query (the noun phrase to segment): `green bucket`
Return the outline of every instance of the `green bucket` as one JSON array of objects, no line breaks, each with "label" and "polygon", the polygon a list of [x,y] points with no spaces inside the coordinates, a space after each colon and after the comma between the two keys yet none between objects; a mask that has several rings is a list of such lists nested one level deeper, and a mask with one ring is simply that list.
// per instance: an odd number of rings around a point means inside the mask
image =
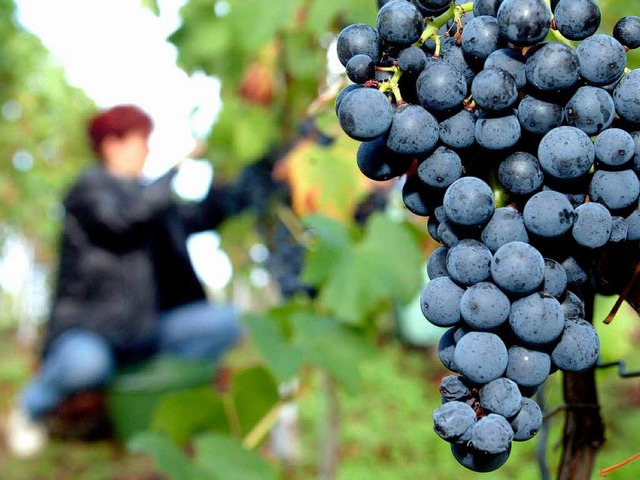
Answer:
[{"label": "green bucket", "polygon": [[120,442],[125,443],[136,433],[146,430],[152,422],[158,404],[165,395],[187,390],[211,383],[216,370],[216,365],[209,361],[185,360],[170,356],[159,356],[145,362],[123,368],[116,376],[106,393],[107,408],[112,422],[115,436]]}]

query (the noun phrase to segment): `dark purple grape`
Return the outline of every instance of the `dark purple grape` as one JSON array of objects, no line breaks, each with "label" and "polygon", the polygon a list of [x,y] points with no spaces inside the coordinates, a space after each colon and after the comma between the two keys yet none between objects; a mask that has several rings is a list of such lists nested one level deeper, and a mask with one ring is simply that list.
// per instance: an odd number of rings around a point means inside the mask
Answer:
[{"label": "dark purple grape", "polygon": [[476,118],[474,114],[464,108],[455,114],[439,122],[439,129],[440,141],[447,146],[453,149],[464,149],[472,146],[475,142],[475,126]]},{"label": "dark purple grape", "polygon": [[471,88],[471,94],[474,100],[479,107],[485,110],[494,111],[499,111],[504,110],[514,105],[518,97],[518,91],[515,79],[511,74],[504,70],[499,68],[485,68],[477,74],[472,83]]},{"label": "dark purple grape", "polygon": [[603,34],[595,34],[581,41],[576,50],[580,66],[580,72],[582,79],[590,85],[599,86],[610,85],[621,77],[626,66],[626,53],[623,46],[616,39],[611,36]]},{"label": "dark purple grape", "polygon": [[518,90],[522,89],[526,85],[525,62],[524,56],[516,50],[508,48],[502,48],[492,52],[486,60],[484,64],[484,69],[493,68],[500,68],[511,74],[515,79]]},{"label": "dark purple grape", "polygon": [[513,44],[522,46],[533,45],[543,40],[546,36],[549,30],[551,22],[551,13],[544,0],[504,0],[501,4],[498,10],[497,15],[500,36]]},{"label": "dark purple grape", "polygon": [[340,125],[344,132],[353,139],[364,141],[373,139],[386,133],[391,125],[393,117],[393,109],[390,102],[386,96],[377,89],[369,88],[355,89],[347,95],[341,102],[338,111],[338,117]]},{"label": "dark purple grape", "polygon": [[393,114],[392,122],[387,137],[387,145],[391,150],[401,154],[410,155],[422,155],[430,153],[435,147],[439,139],[439,134],[438,123],[434,116],[419,105],[406,104],[398,107]]},{"label": "dark purple grape", "polygon": [[420,179],[428,186],[434,188],[446,188],[461,177],[463,172],[461,159],[457,153],[441,145],[428,157],[421,162],[418,166],[417,173]]},{"label": "dark purple grape", "polygon": [[477,120],[475,126],[475,138],[477,143],[481,146],[489,150],[506,150],[517,144],[521,137],[521,126],[515,114],[511,114],[497,117],[481,115]]},{"label": "dark purple grape", "polygon": [[595,33],[600,25],[601,19],[600,7],[592,0],[560,0],[554,11],[556,26],[559,32],[568,39],[573,40],[582,40]]},{"label": "dark purple grape", "polygon": [[628,122],[635,124],[640,124],[640,69],[636,69],[631,71],[622,78],[614,90],[613,97],[616,111],[620,117]]},{"label": "dark purple grape", "polygon": [[346,26],[339,34],[337,40],[337,54],[339,59],[343,66],[346,66],[350,58],[358,54],[363,54],[367,55],[375,61],[379,58],[379,46],[380,38],[376,29],[369,25],[364,23],[357,23]]},{"label": "dark purple grape", "polygon": [[556,91],[568,90],[572,88],[577,84],[580,72],[579,67],[579,60],[575,51],[566,45],[558,42],[552,42],[543,45],[533,53],[527,57],[525,68],[527,82],[539,90],[544,91]]},{"label": "dark purple grape", "polygon": [[498,172],[499,180],[506,190],[517,195],[525,195],[532,194],[541,187],[544,177],[537,158],[526,152],[515,152],[502,161],[499,167]]},{"label": "dark purple grape", "polygon": [[386,142],[383,137],[379,137],[373,140],[362,142],[359,146],[357,152],[357,164],[362,174],[371,179],[377,181],[383,181],[400,176],[406,173],[410,166],[413,160],[406,156],[400,155],[392,151],[386,146]]},{"label": "dark purple grape", "polygon": [[579,88],[570,99],[565,106],[565,117],[568,125],[579,128],[589,135],[596,135],[611,125],[614,119],[615,113],[615,107],[613,99],[605,89],[589,86],[585,86]]},{"label": "dark purple grape", "polygon": [[635,49],[640,47],[640,17],[636,16],[626,16],[618,20],[614,27],[613,33],[613,37],[617,40],[624,46],[630,49]]},{"label": "dark purple grape", "polygon": [[381,38],[392,44],[407,46],[417,41],[420,37],[424,28],[424,18],[416,6],[409,2],[405,1],[392,1],[381,7],[377,14],[376,23],[377,29]]},{"label": "dark purple grape", "polygon": [[349,79],[356,84],[362,84],[374,78],[375,70],[375,64],[370,56],[363,54],[356,54],[348,60],[346,67],[346,72]]},{"label": "dark purple grape", "polygon": [[434,60],[429,63],[419,76],[416,83],[419,102],[426,109],[432,112],[445,112],[459,109],[462,105],[462,103],[467,94],[467,84],[463,75],[457,68],[442,60]]},{"label": "dark purple grape", "polygon": [[462,31],[462,41],[461,45],[464,53],[476,60],[484,60],[493,52],[499,48],[498,24],[496,17],[484,15],[472,18],[466,25]]},{"label": "dark purple grape", "polygon": [[416,46],[410,46],[400,51],[398,58],[398,67],[404,72],[411,74],[419,74],[425,67],[427,63],[427,56],[423,50]]},{"label": "dark purple grape", "polygon": [[593,165],[595,154],[595,149],[590,138],[584,131],[572,126],[560,126],[548,132],[541,140],[538,149],[538,159],[545,174],[562,181],[573,180],[585,175]]},{"label": "dark purple grape", "polygon": [[526,95],[518,105],[518,111],[517,115],[523,129],[531,133],[544,135],[554,128],[561,126],[564,120],[564,107],[558,104],[539,99],[530,95]]}]

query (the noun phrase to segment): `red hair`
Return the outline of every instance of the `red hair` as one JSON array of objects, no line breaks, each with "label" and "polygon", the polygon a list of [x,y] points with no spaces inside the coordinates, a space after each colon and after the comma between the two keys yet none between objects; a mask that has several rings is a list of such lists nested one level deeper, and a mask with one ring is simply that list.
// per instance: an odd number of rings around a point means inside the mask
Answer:
[{"label": "red hair", "polygon": [[133,105],[118,105],[102,112],[93,117],[89,122],[88,127],[88,134],[92,148],[99,157],[102,142],[109,136],[115,136],[121,138],[132,131],[141,130],[150,135],[153,126],[153,122],[150,116],[144,111],[138,107]]}]

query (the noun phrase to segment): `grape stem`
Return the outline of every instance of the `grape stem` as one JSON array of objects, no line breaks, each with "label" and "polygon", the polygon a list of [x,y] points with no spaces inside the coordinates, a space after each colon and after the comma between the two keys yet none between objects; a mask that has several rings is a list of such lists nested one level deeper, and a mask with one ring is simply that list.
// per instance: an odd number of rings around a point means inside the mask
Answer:
[{"label": "grape stem", "polygon": [[640,451],[627,459],[620,462],[614,465],[600,470],[600,476],[604,477],[616,470],[640,458]]}]

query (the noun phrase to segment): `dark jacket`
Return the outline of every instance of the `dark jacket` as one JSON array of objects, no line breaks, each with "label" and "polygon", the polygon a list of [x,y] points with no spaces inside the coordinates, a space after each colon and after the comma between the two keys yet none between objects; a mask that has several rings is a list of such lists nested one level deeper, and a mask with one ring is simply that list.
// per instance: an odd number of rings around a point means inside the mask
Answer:
[{"label": "dark jacket", "polygon": [[176,170],[171,171],[150,185],[142,186],[138,181],[110,175],[104,168],[95,167],[81,175],[64,200],[65,215],[56,288],[43,346],[44,355],[52,339],[69,328],[80,327],[96,332],[108,340],[119,357],[137,356],[154,351],[156,314],[160,311],[205,298],[205,293],[192,267],[187,250],[186,241],[189,234],[215,228],[225,219],[246,207],[243,192],[231,186],[212,186],[207,195],[201,202],[186,203],[174,200],[170,185]]}]

